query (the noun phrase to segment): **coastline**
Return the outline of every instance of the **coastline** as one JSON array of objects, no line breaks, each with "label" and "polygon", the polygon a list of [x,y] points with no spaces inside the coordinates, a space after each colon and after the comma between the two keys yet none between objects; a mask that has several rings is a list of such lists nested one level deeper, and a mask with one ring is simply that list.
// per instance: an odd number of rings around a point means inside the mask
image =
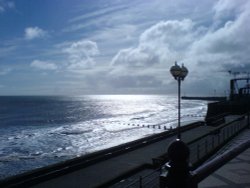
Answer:
[{"label": "coastline", "polygon": [[[134,143],[134,147],[125,147],[124,150],[116,150],[117,152],[102,154],[99,159],[97,155],[92,161],[83,161],[84,157],[76,158],[70,161],[65,161],[54,166],[48,166],[42,169],[34,170],[28,173],[13,177],[0,182],[0,187],[31,187],[35,188],[54,187],[74,187],[79,188],[83,186],[86,188],[101,187],[109,187],[127,178],[139,173],[145,169],[154,171],[159,167],[160,163],[167,160],[166,150],[168,145],[176,138],[176,133],[174,129],[171,133],[160,133],[159,138],[153,135],[150,140],[147,136],[146,140],[139,143]],[[215,127],[211,126],[206,126],[203,121],[187,130],[182,130],[182,140],[189,145],[191,152],[190,161],[195,168],[214,154],[214,153],[235,136],[246,128],[247,124],[247,119],[245,115],[240,116],[236,115],[230,115],[225,118],[225,122]],[[208,146],[204,146],[200,149],[201,144],[207,143],[207,141],[213,143]],[[209,153],[206,152],[209,147],[210,149]],[[110,150],[114,150],[116,148],[109,148]]]},{"label": "coastline", "polygon": [[[81,169],[90,166],[94,164],[111,158],[137,149],[156,142],[160,141],[164,139],[176,135],[176,129],[172,129],[172,130],[152,135],[136,140],[116,146],[102,150],[71,159],[67,160],[40,168],[36,169],[16,175],[0,180],[0,186],[4,186],[21,183],[22,184],[25,182],[32,185],[40,182],[46,180]],[[182,126],[181,129],[184,132],[195,128],[204,125],[204,122],[201,121]]]},{"label": "coastline", "polygon": [[[120,95],[113,98],[112,96],[90,96],[91,98],[80,97],[74,98],[68,97],[64,98],[44,97],[33,98],[26,97],[25,99],[17,97],[7,100],[3,99],[0,102],[3,107],[1,123],[1,131],[3,135],[1,138],[1,156],[2,164],[1,179],[31,170],[90,153],[147,136],[158,133],[176,126],[176,101],[174,97],[158,96],[131,96],[128,98],[126,97],[119,99]],[[206,102],[194,101],[185,101],[183,104],[183,117],[182,122],[188,123],[192,120],[203,120],[206,112]],[[203,114],[196,118],[195,114]]]}]

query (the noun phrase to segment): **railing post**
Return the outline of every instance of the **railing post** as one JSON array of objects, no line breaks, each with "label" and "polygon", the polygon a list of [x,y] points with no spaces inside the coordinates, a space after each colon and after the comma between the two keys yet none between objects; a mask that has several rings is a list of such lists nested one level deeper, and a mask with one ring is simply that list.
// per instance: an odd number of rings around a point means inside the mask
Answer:
[{"label": "railing post", "polygon": [[223,138],[222,143],[225,141],[225,137],[226,133],[225,135],[225,129],[223,129],[223,133],[221,134],[223,134]]},{"label": "railing post", "polygon": [[218,146],[220,143],[220,136],[221,134],[219,132],[218,137]]},{"label": "railing post", "polygon": [[214,135],[212,138],[212,149],[214,149]]},{"label": "railing post", "polygon": [[205,156],[207,153],[208,147],[207,138],[205,141]]},{"label": "railing post", "polygon": [[248,108],[247,119],[248,128],[250,128],[250,116],[249,118],[250,114],[250,112]]}]

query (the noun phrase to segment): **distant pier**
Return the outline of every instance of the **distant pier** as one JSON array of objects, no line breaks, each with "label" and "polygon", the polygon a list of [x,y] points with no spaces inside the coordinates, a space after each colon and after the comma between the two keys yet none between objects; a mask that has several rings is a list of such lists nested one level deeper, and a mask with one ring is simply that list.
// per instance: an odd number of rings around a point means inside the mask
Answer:
[{"label": "distant pier", "polygon": [[227,97],[220,97],[212,96],[214,97],[204,96],[182,96],[181,98],[185,100],[199,100],[214,101],[223,101],[227,100]]}]

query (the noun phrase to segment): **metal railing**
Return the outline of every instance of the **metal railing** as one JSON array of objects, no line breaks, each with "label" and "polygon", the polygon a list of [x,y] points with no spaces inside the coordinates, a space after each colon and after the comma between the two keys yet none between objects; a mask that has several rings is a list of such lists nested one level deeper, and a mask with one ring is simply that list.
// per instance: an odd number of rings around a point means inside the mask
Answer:
[{"label": "metal railing", "polygon": [[[243,130],[244,129],[249,125],[249,113],[248,113],[241,116],[230,122],[228,122],[223,125],[216,128],[212,131],[186,144],[189,146],[190,150],[190,163],[195,167],[196,167],[210,157],[219,149],[233,137]],[[151,173],[144,176],[140,176],[139,179],[136,180],[127,186],[125,187],[128,188],[133,188],[137,187],[142,188],[146,188],[151,187],[149,188],[159,187],[159,176],[161,172],[161,168],[157,169]]]},{"label": "metal railing", "polygon": [[158,170],[155,170],[152,172],[144,176],[140,176],[139,179],[135,180],[131,183],[128,185],[124,187],[127,188],[136,188],[134,187],[141,188],[155,188],[153,187],[158,188],[159,186],[159,182],[155,180],[157,179],[158,180],[160,173],[160,168],[156,169]]},{"label": "metal railing", "polygon": [[205,135],[188,143],[187,143],[189,147],[190,151],[190,162],[196,166],[203,161],[211,155],[208,155],[213,153],[226,143],[228,141],[242,130],[247,127],[247,123],[246,116],[245,115],[225,124]]},{"label": "metal railing", "polygon": [[238,155],[250,147],[250,140],[247,140],[222,154],[221,156],[218,156],[212,160],[201,166],[191,173],[193,173],[192,177],[193,181],[194,182],[197,184],[203,180],[215,171],[237,156]]}]

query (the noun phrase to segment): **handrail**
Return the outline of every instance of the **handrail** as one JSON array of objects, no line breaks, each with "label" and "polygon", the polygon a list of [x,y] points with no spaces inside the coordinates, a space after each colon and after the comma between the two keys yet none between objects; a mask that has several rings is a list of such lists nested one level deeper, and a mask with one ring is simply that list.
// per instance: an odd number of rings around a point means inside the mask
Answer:
[{"label": "handrail", "polygon": [[211,174],[218,169],[244,151],[250,147],[250,139],[236,146],[230,150],[210,161],[201,166],[195,170],[194,169],[192,177],[194,181],[194,182],[198,183],[200,182]]},{"label": "handrail", "polygon": [[187,143],[192,151],[193,150],[193,152],[191,151],[190,161],[192,160],[194,167],[199,165],[203,162],[216,151],[222,147],[227,141],[228,140],[234,136],[247,126],[247,123],[240,123],[235,124],[235,122],[241,121],[244,120],[245,114],[236,119],[220,126],[219,127],[200,137],[200,139],[195,139],[195,140],[188,143]]},{"label": "handrail", "polygon": [[[156,169],[152,172],[151,172],[148,174],[144,176],[140,176],[139,180],[140,179],[139,181],[142,182],[140,180],[144,179],[151,176],[152,175],[158,172],[160,172],[161,168],[158,168]],[[124,188],[128,188],[138,183],[138,180],[134,180],[134,181],[124,187]]]},{"label": "handrail", "polygon": [[[239,126],[235,124],[232,123],[234,123],[244,119],[245,116],[249,114],[247,113],[246,113],[237,118],[214,129],[208,133],[199,137],[194,140],[187,143],[189,146],[202,140],[206,141],[203,143],[197,144],[196,147],[201,150],[203,148],[200,146],[204,146],[203,149],[206,150],[205,154],[211,156],[211,152],[212,152],[221,147],[229,138],[233,136],[239,132],[247,126],[247,124],[245,125]],[[229,128],[224,130],[222,135],[222,140],[217,143],[217,146],[214,142],[214,139],[210,140],[210,142],[206,142],[209,137],[209,136],[213,136],[214,132],[218,132],[218,135],[223,128],[227,127]],[[138,180],[136,180],[127,186],[126,185],[127,188],[132,186],[133,185],[137,184],[143,187],[142,185],[145,185],[146,179],[151,175],[140,176],[140,181]],[[155,171],[150,173],[151,174],[155,173],[160,172],[160,169],[156,169]],[[201,176],[198,175],[194,176],[195,180],[198,180]],[[196,162],[202,159],[202,157],[198,157],[197,159],[196,157]],[[209,150],[205,147],[209,145],[210,145],[210,149]],[[197,171],[197,172],[195,171],[196,174],[200,172]],[[226,131],[228,135],[225,135]],[[166,153],[162,155],[162,156],[167,154]],[[221,158],[221,157],[222,156],[218,157]],[[226,160],[225,164],[227,162]]]},{"label": "handrail", "polygon": [[[187,145],[190,145],[199,141],[200,140],[204,139],[204,138],[213,134],[215,133],[213,132],[218,132],[223,128],[228,126],[233,123],[238,121],[245,117],[247,114],[248,113],[246,113],[234,120],[224,124],[225,125],[218,126],[220,127],[215,128],[209,132],[203,135],[202,135],[199,137],[187,143]],[[167,153],[162,154],[164,155],[158,156],[160,157],[167,156]]]},{"label": "handrail", "polygon": [[213,134],[213,132],[221,129],[229,125],[242,119],[246,114],[243,114],[242,116],[234,120],[224,124],[225,125],[222,125],[217,128],[216,128],[213,130],[207,133],[206,134],[199,137],[187,143],[189,145],[194,143],[197,142],[197,141],[202,139],[207,136],[211,135],[212,132]]}]

